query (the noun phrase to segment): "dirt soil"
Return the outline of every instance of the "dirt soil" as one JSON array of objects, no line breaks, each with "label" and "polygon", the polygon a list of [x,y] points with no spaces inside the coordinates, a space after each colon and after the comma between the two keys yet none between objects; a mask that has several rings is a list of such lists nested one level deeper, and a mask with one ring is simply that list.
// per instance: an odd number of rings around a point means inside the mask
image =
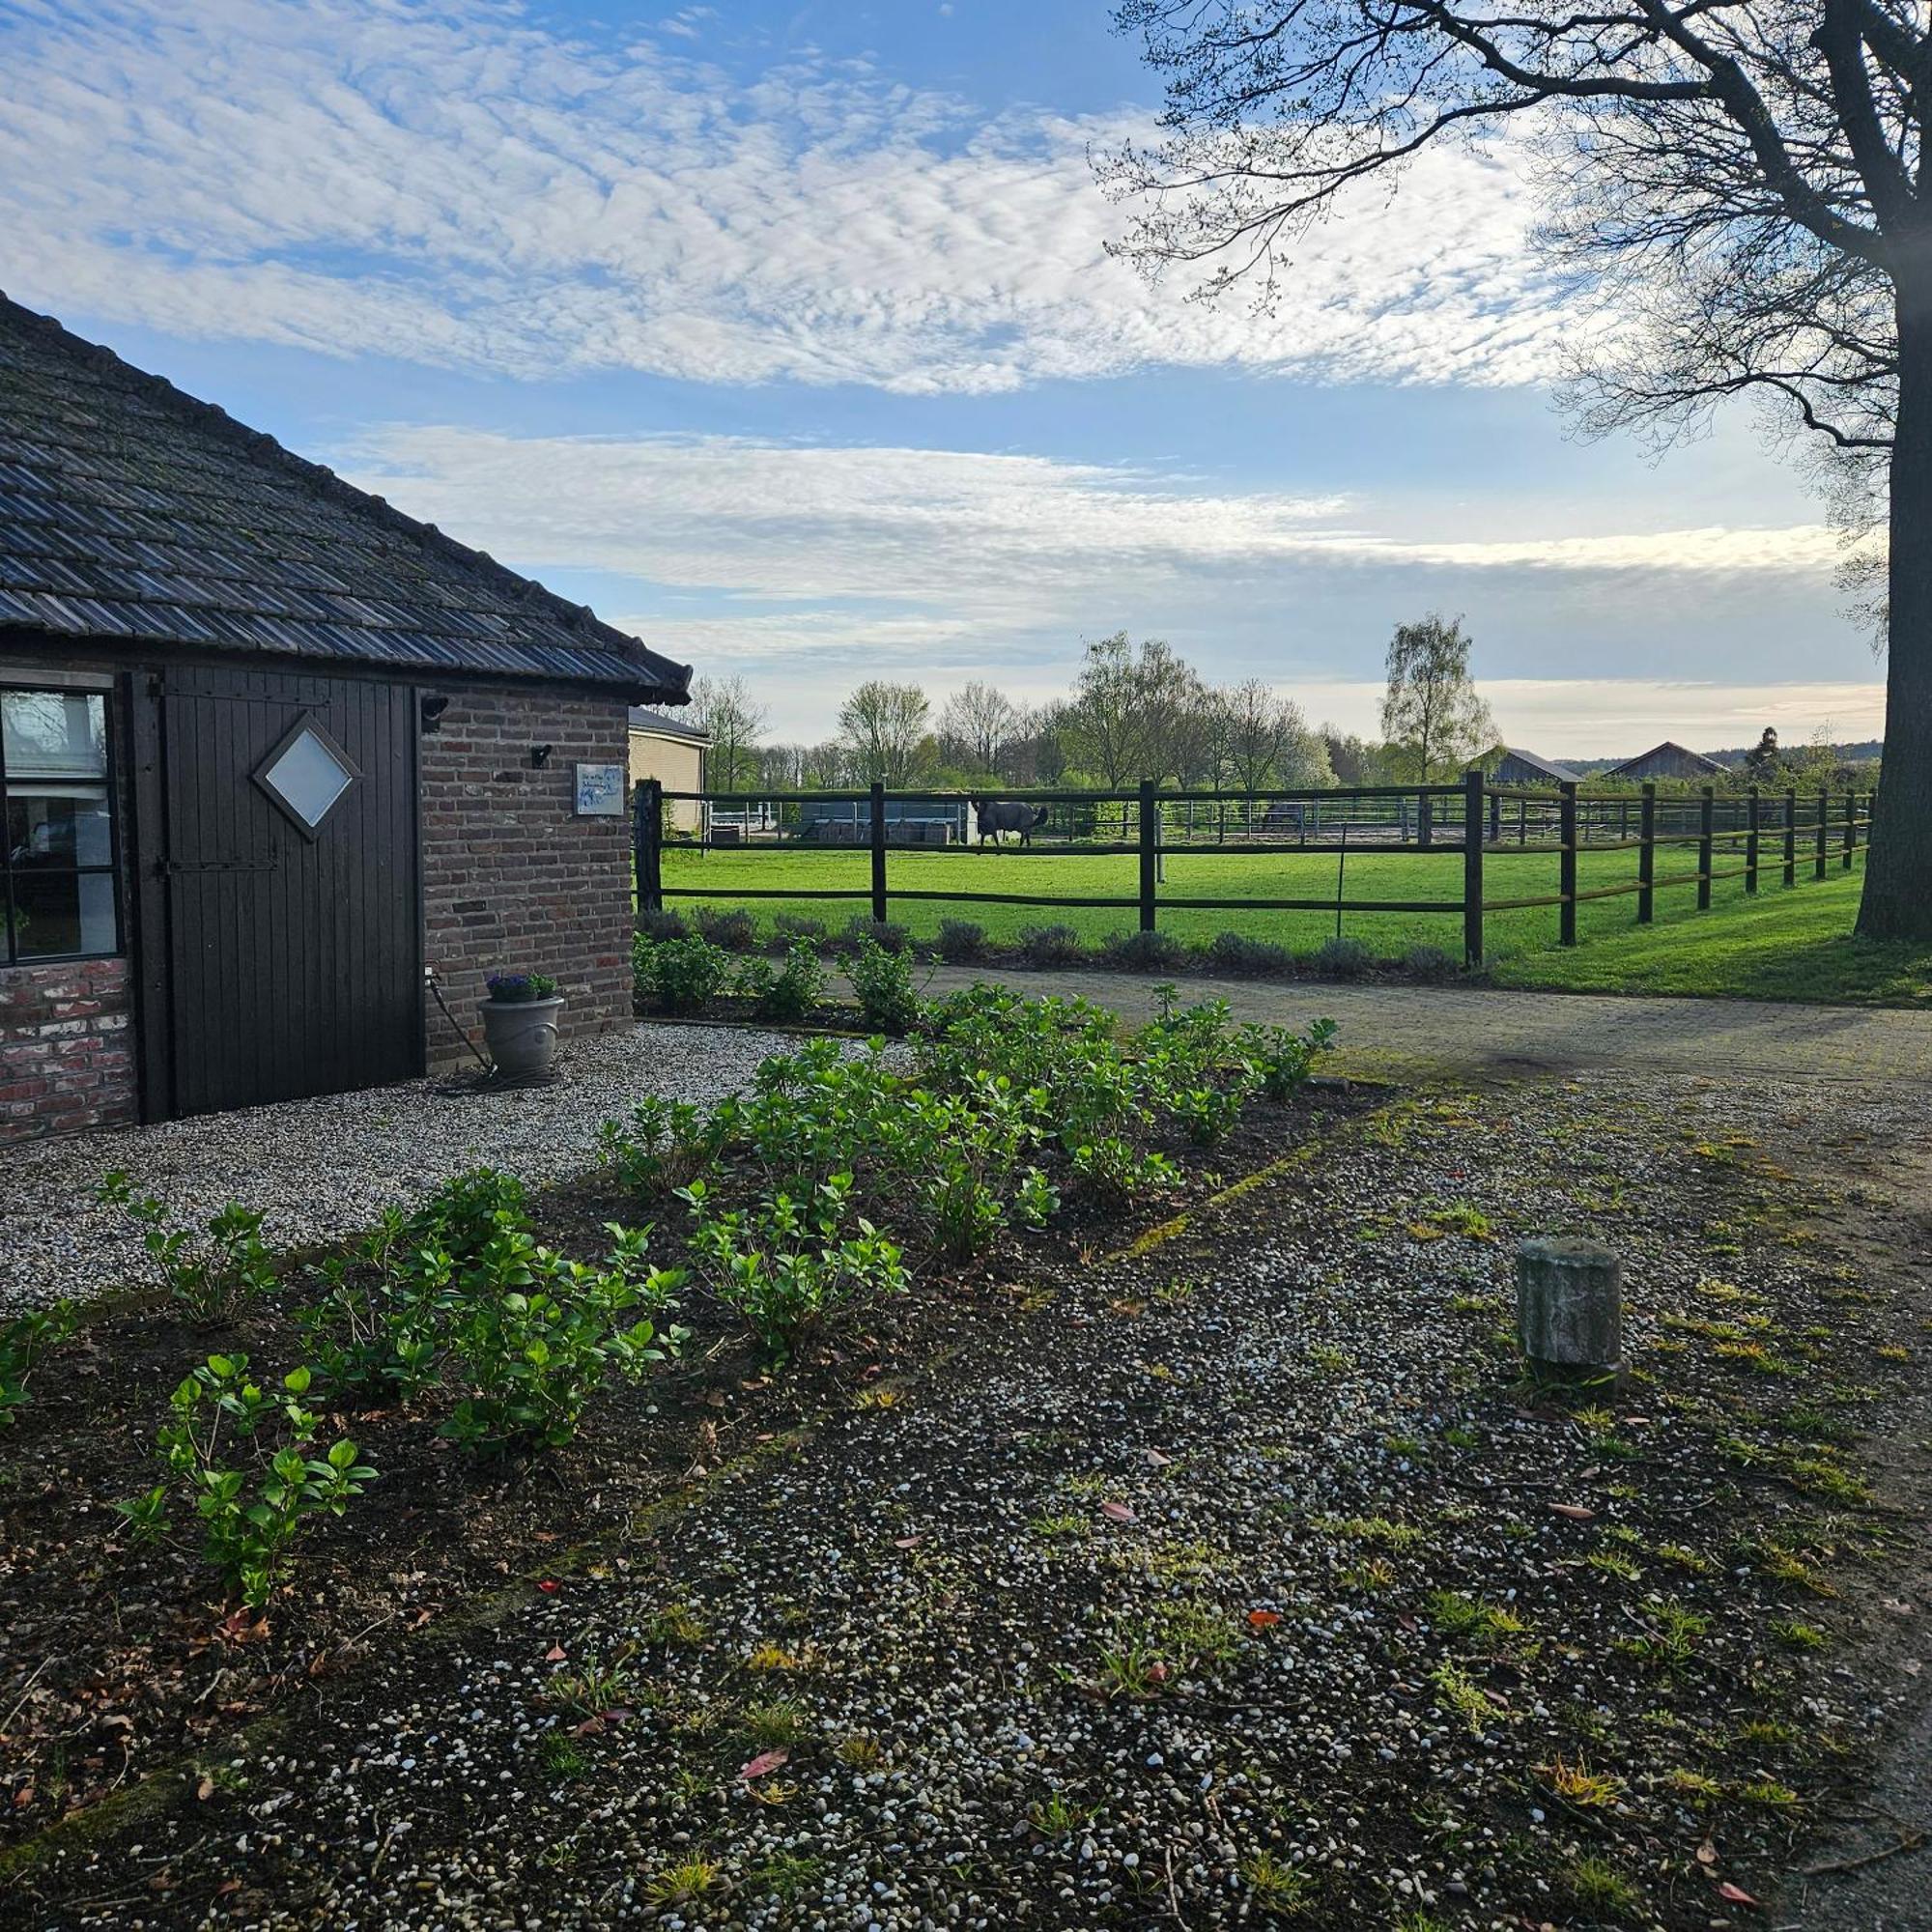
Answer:
[{"label": "dirt soil", "polygon": [[[356,1419],[384,1499],[314,1551],[264,1634],[228,1625],[185,1564],[124,1552],[108,1514],[190,1338],[133,1323],[95,1338],[87,1377],[48,1393],[7,1443],[4,1722],[20,1841],[2,1877],[20,1923],[56,1926],[1907,1926],[1926,1867],[1914,1852],[1808,1877],[1932,1824],[1895,1752],[1926,1725],[1931,1273],[1918,1105],[1840,1087],[1591,1072],[1575,1080],[1317,1101],[1212,1164],[1253,1175],[1160,1229],[1064,1228],[973,1280],[921,1288],[877,1330],[778,1380],[719,1333],[701,1359],[609,1400],[582,1442],[513,1480],[489,1482],[394,1418]],[[1629,1388],[1621,1399],[1550,1401],[1523,1379],[1508,1337],[1514,1239],[1568,1228],[1610,1240],[1627,1264]],[[605,1204],[563,1197],[555,1224],[586,1224]]]}]

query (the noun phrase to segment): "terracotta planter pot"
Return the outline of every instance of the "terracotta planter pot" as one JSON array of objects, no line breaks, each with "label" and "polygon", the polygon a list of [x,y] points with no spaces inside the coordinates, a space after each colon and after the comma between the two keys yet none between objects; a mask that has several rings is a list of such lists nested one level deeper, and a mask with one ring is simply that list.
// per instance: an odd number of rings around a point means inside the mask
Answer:
[{"label": "terracotta planter pot", "polygon": [[549,1071],[556,1051],[560,1012],[566,1002],[560,995],[541,999],[510,1002],[489,999],[480,1003],[485,1038],[491,1060],[498,1072],[516,1077]]}]

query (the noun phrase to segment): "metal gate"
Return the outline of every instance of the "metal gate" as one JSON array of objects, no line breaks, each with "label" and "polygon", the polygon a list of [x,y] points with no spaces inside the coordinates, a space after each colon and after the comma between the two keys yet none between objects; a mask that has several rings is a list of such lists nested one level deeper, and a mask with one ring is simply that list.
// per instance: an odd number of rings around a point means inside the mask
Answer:
[{"label": "metal gate", "polygon": [[132,862],[139,909],[137,1022],[145,1117],[161,1119],[377,1085],[420,1073],[423,1062],[416,692],[403,684],[224,668],[175,668],[135,676],[130,697],[133,783]]}]

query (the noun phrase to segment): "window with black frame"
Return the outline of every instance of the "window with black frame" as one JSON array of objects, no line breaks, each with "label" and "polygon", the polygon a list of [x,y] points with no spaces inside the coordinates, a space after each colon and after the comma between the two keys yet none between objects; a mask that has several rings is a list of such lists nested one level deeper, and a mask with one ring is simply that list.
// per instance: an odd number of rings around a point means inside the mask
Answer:
[{"label": "window with black frame", "polygon": [[120,944],[105,695],[99,693],[0,687],[0,793],[5,814],[4,872],[0,877],[0,963],[16,964],[115,953]]}]

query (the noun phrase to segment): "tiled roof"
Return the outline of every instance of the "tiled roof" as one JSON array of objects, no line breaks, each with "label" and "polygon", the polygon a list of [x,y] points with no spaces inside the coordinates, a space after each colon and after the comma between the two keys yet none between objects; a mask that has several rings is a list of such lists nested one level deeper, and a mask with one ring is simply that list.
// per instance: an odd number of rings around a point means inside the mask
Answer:
[{"label": "tiled roof", "polygon": [[1559,781],[1580,781],[1579,775],[1567,766],[1548,760],[1520,748],[1505,747],[1505,756]]},{"label": "tiled roof", "polygon": [[282,448],[277,442],[0,296],[0,627],[137,642],[283,654],[450,673],[463,671],[614,684],[657,703],[682,703],[691,673],[593,614]]},{"label": "tiled roof", "polygon": [[708,745],[712,742],[712,733],[700,727],[647,707],[633,706],[628,716],[631,728]]}]

